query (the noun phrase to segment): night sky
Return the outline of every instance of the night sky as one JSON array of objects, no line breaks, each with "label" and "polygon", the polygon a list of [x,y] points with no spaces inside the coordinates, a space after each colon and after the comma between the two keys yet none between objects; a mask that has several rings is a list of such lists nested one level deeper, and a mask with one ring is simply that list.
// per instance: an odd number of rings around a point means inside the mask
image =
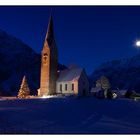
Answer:
[{"label": "night sky", "polygon": [[102,63],[111,60],[123,58],[127,58],[135,55],[139,53],[138,49],[134,45],[136,40],[140,39],[140,7],[103,7],[99,6],[93,7],[92,6],[88,7],[67,7],[49,7],[45,6],[41,7],[31,7],[0,7],[0,29],[4,30],[8,33],[20,39],[27,44],[33,48],[37,53],[41,53],[47,29],[49,17],[52,8],[52,12],[54,23],[55,36],[59,54],[59,62],[66,65],[73,64],[77,64],[77,65],[85,68],[88,74],[90,74]]}]

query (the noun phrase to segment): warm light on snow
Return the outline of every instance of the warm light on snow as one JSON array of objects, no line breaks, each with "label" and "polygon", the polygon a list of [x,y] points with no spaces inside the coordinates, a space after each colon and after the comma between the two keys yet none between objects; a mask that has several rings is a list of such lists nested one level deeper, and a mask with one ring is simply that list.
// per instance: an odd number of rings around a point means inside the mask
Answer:
[{"label": "warm light on snow", "polygon": [[40,98],[46,98],[48,97],[44,95]]},{"label": "warm light on snow", "polygon": [[47,95],[43,95],[41,98],[45,99],[49,98],[53,98],[54,96]]},{"label": "warm light on snow", "polygon": [[140,45],[140,40],[137,40],[135,44],[137,48],[138,47],[139,49]]}]

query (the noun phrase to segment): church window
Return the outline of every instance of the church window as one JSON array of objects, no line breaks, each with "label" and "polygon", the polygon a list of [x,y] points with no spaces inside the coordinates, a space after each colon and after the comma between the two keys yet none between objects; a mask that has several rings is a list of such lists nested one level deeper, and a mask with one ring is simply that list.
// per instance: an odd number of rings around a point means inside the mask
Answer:
[{"label": "church window", "polygon": [[47,58],[47,53],[45,53],[44,56],[45,62]]},{"label": "church window", "polygon": [[44,53],[43,56],[43,63],[46,64],[47,64],[47,58],[48,54],[46,53]]},{"label": "church window", "polygon": [[47,53],[44,53],[44,56],[47,56]]},{"label": "church window", "polygon": [[67,92],[67,84],[65,84],[65,89]]},{"label": "church window", "polygon": [[60,84],[60,91],[62,91],[62,84]]},{"label": "church window", "polygon": [[74,91],[74,84],[72,84],[72,91]]}]

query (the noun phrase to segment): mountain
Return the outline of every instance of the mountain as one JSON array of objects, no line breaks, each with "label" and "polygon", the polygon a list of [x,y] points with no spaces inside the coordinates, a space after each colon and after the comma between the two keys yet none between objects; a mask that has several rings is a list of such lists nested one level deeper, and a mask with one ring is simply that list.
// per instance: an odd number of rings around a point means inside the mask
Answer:
[{"label": "mountain", "polygon": [[107,77],[109,80],[111,84],[112,88],[128,89],[133,90],[137,90],[135,91],[140,92],[140,53],[139,55],[129,58],[126,59],[116,60],[104,63],[98,68],[94,71],[90,77],[90,82],[91,80],[92,85],[95,85],[95,81],[101,76],[103,75]]},{"label": "mountain", "polygon": [[[8,34],[4,31],[0,30],[0,96],[6,96],[17,95],[23,76],[26,75],[29,86],[32,94],[37,93],[37,89],[39,88],[40,70],[41,55],[38,54],[32,49],[27,45],[20,40]],[[66,66],[59,64],[58,67],[59,70],[65,69],[67,67]]]}]

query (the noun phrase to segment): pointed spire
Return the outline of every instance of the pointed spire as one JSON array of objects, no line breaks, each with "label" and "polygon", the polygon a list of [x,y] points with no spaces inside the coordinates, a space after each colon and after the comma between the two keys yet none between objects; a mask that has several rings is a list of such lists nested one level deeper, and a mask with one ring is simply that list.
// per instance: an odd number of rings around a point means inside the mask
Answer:
[{"label": "pointed spire", "polygon": [[45,40],[47,40],[49,45],[51,45],[51,44],[54,39],[54,35],[53,26],[53,22],[52,13],[50,16],[48,27],[46,36]]}]

